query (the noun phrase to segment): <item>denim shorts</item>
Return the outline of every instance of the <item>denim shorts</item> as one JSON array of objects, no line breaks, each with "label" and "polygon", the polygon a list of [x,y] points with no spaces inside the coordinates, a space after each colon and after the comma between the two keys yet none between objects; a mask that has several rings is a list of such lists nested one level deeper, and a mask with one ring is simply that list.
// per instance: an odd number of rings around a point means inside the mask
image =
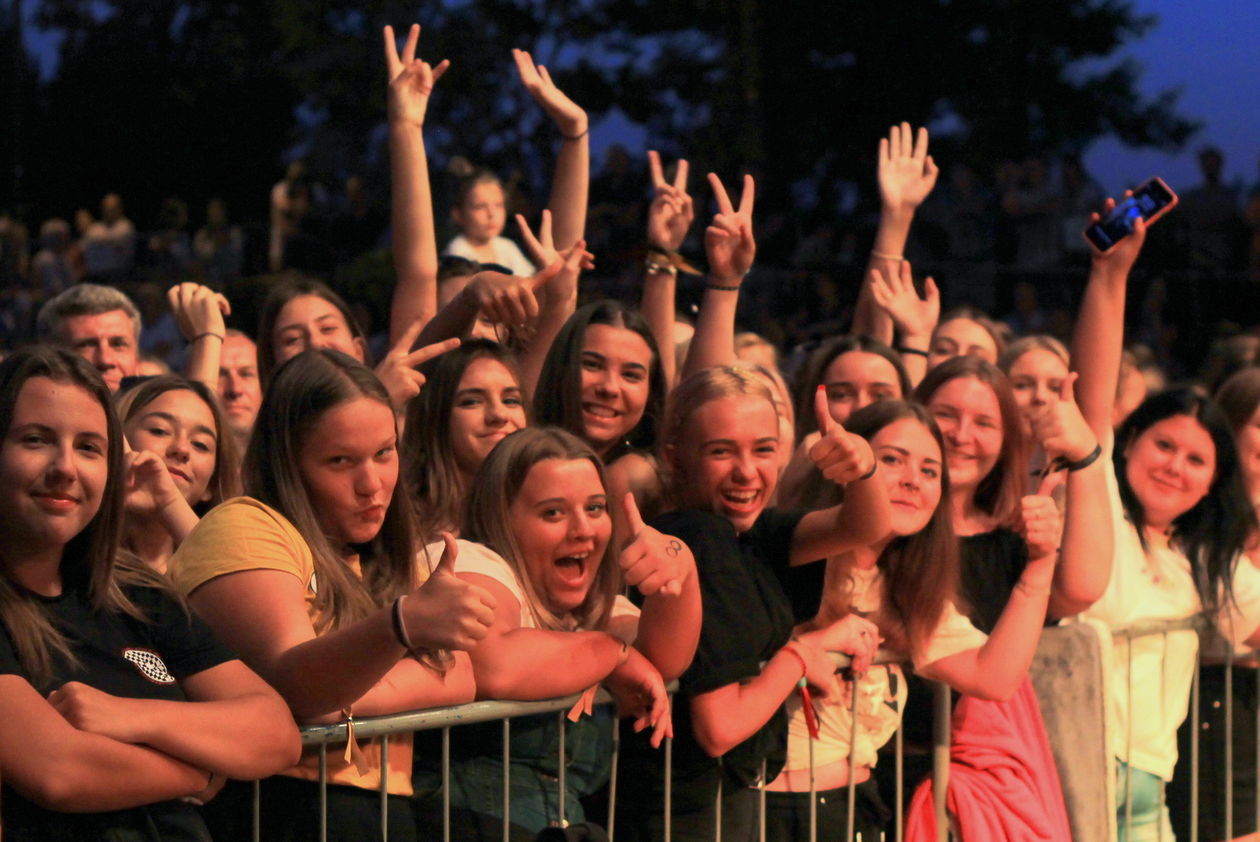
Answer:
[{"label": "denim shorts", "polygon": [[[1163,798],[1164,781],[1160,777],[1145,771],[1130,767],[1124,762],[1117,760],[1116,779],[1117,824],[1119,842],[1175,842],[1167,808]],[[1131,808],[1127,808],[1127,798],[1131,798]],[[1126,785],[1126,775],[1131,777]]]}]

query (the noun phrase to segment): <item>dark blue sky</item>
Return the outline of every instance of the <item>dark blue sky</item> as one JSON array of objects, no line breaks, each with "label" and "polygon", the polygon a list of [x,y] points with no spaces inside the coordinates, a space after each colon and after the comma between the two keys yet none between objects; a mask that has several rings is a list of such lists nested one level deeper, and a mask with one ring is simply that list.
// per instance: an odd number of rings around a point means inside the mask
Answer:
[{"label": "dark blue sky", "polygon": [[[1143,69],[1139,88],[1148,95],[1171,88],[1181,89],[1180,112],[1205,123],[1186,151],[1174,155],[1127,149],[1111,138],[1100,139],[1087,153],[1086,163],[1095,178],[1112,194],[1157,174],[1176,189],[1186,189],[1199,181],[1194,152],[1202,145],[1213,144],[1225,152],[1227,181],[1252,185],[1257,181],[1260,140],[1260,0],[1136,0],[1139,13],[1154,13],[1160,20],[1145,38],[1122,49],[1121,54],[1136,59]],[[596,155],[614,141],[632,148],[641,148],[645,135],[615,114],[592,130]],[[28,27],[28,42],[47,73],[55,64],[58,38],[43,35]],[[31,15],[37,3],[26,4]]]}]

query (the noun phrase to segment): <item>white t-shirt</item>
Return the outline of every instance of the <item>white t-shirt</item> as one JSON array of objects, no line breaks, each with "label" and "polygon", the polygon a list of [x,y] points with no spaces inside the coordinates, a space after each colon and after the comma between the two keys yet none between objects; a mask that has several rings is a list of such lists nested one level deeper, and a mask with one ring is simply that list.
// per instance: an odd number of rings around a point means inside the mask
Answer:
[{"label": "white t-shirt", "polygon": [[[517,601],[520,607],[520,628],[537,628],[537,623],[530,609],[526,595],[510,564],[498,554],[484,545],[458,538],[459,553],[455,563],[456,573],[473,573],[487,576],[502,585]],[[617,631],[629,624],[631,638],[624,642],[633,642],[633,635],[640,612],[638,608],[625,597],[620,594],[615,598],[611,613],[609,632],[618,637],[624,637]],[[427,578],[429,563],[424,559],[425,554],[435,566],[444,551],[444,542],[439,541],[427,545],[423,554],[418,557],[422,578]]]},{"label": "white t-shirt", "polygon": [[508,268],[513,275],[528,277],[534,275],[538,270],[513,241],[501,236],[495,237],[491,242],[495,257],[493,261],[483,261],[477,255],[470,241],[462,235],[457,235],[448,244],[442,254],[456,256],[479,262],[492,262]]},{"label": "white t-shirt", "polygon": [[[857,683],[857,735],[854,754],[857,767],[872,767],[876,765],[878,749],[890,739],[900,724],[907,697],[906,682],[900,664],[873,666]],[[814,744],[814,763],[816,767],[846,759],[849,754],[853,707],[850,692],[851,684],[845,683],[845,697],[834,699],[814,699],[820,737]],[[917,670],[946,657],[982,646],[988,638],[948,601],[944,613],[924,652],[913,653],[911,659]],[[788,746],[785,770],[804,770],[809,768],[809,735],[799,692],[788,696],[786,704],[789,717]],[[877,568],[851,570],[852,584],[851,606],[861,613],[877,621],[885,585],[883,571]]]},{"label": "white t-shirt", "polygon": [[[1199,640],[1196,631],[1186,630],[1115,641],[1115,655],[1111,681],[1111,697],[1115,726],[1112,743],[1115,756],[1137,768],[1171,781],[1177,757],[1177,730],[1186,717]],[[1176,549],[1143,549],[1138,532],[1124,514],[1112,458],[1113,441],[1104,443],[1108,490],[1114,528],[1114,547],[1109,584],[1102,598],[1081,615],[1117,628],[1140,622],[1188,618],[1200,613],[1202,608],[1188,558]],[[1215,623],[1218,630],[1238,648],[1260,625],[1260,571],[1242,556],[1233,569],[1233,601],[1225,605]],[[1129,716],[1130,698],[1139,715]]]}]

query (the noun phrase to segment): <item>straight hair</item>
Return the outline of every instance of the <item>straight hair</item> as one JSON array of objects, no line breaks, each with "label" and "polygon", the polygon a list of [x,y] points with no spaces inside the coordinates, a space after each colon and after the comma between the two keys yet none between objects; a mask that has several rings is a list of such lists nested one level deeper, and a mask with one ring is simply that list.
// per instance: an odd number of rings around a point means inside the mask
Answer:
[{"label": "straight hair", "polygon": [[281,311],[292,299],[306,295],[314,295],[330,303],[341,313],[353,337],[362,341],[366,355],[368,347],[367,336],[354,318],[347,303],[325,283],[310,277],[294,277],[272,288],[264,301],[260,311],[259,324],[256,338],[258,375],[265,391],[268,387],[270,380],[277,366],[274,331]]},{"label": "straight hair", "polygon": [[908,399],[912,391],[910,380],[900,356],[892,349],[877,340],[857,335],[842,335],[827,341],[812,353],[797,378],[796,398],[797,444],[810,434],[818,430],[817,418],[814,406],[816,389],[822,382],[826,371],[833,361],[844,354],[857,351],[874,354],[888,361],[895,371],[901,399]]}]

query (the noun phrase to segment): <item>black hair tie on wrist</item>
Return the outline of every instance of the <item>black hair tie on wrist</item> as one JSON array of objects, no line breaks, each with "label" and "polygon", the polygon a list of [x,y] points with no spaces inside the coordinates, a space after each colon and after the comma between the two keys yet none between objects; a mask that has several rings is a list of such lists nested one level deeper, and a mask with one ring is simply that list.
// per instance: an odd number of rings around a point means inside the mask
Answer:
[{"label": "black hair tie on wrist", "polygon": [[1075,462],[1063,462],[1061,466],[1069,472],[1076,472],[1088,467],[1098,460],[1102,453],[1102,449],[1101,444],[1097,444],[1093,450],[1085,457]]}]

